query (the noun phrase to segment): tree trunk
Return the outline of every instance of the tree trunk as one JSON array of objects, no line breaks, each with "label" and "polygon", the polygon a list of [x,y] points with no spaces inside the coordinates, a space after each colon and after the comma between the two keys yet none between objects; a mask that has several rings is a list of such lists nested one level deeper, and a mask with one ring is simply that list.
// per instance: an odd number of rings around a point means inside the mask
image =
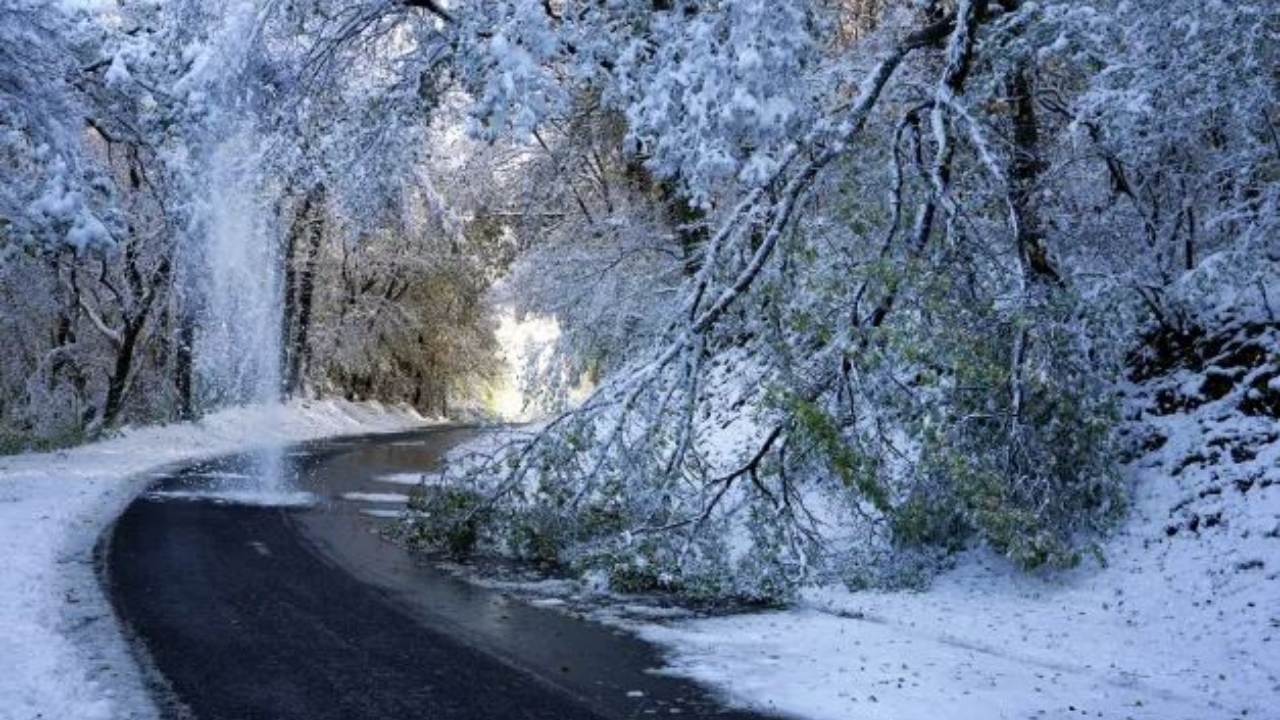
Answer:
[{"label": "tree trunk", "polygon": [[305,226],[304,236],[306,241],[303,265],[299,273],[298,302],[298,316],[293,363],[288,374],[293,381],[292,390],[298,390],[307,374],[310,361],[310,334],[313,313],[315,280],[317,262],[323,239],[324,222],[323,215],[323,199],[324,187],[317,189],[317,200],[311,204],[310,210],[311,214]]},{"label": "tree trunk", "polygon": [[660,182],[659,188],[662,199],[672,222],[683,260],[685,274],[690,277],[696,275],[701,265],[701,250],[709,238],[709,231],[706,220],[706,214],[702,209],[691,204],[688,197],[678,191],[676,180]]},{"label": "tree trunk", "polygon": [[309,339],[312,320],[316,265],[323,238],[323,214],[325,187],[321,185],[309,191],[296,217],[294,226],[288,234],[285,255],[286,271],[283,339],[285,371],[284,378],[286,395],[294,395],[301,387],[306,375],[310,357]]},{"label": "tree trunk", "polygon": [[119,417],[133,364],[135,350],[144,322],[126,322],[120,333],[121,342],[117,348],[112,372],[108,380],[108,386],[101,416],[100,428],[111,427]]},{"label": "tree trunk", "polygon": [[1031,282],[1061,286],[1063,282],[1047,254],[1043,224],[1036,207],[1035,195],[1038,183],[1046,165],[1041,155],[1035,106],[1033,82],[1025,71],[1019,70],[1012,75],[1007,84],[1012,113],[1013,154],[1009,179],[1009,193],[1015,228],[1015,239],[1024,271]]},{"label": "tree trunk", "polygon": [[296,311],[297,281],[294,255],[296,251],[297,235],[306,215],[310,199],[310,195],[304,200],[302,208],[295,216],[293,224],[285,236],[282,260],[284,266],[283,295],[283,305],[281,315],[280,347],[282,365],[284,372],[282,380],[284,396],[292,396],[295,385],[295,380],[291,373],[294,363],[294,355],[296,351],[293,340],[293,330]]},{"label": "tree trunk", "polygon": [[119,417],[135,360],[135,351],[146,327],[148,319],[163,288],[167,287],[171,278],[172,266],[170,257],[166,256],[160,259],[155,268],[145,281],[140,278],[132,284],[140,292],[133,315],[125,315],[115,343],[116,355],[98,425],[98,429],[112,426]]},{"label": "tree trunk", "polygon": [[195,418],[195,410],[193,394],[194,359],[193,352],[195,329],[191,314],[185,310],[180,311],[176,331],[177,335],[174,352],[174,383],[177,396],[177,413],[180,420],[191,420]]}]

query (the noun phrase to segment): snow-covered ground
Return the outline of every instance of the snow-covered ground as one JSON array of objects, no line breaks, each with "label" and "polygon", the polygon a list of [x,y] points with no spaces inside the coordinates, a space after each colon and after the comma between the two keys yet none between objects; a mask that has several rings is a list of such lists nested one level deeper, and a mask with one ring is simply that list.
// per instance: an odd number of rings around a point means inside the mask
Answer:
[{"label": "snow-covered ground", "polygon": [[339,401],[299,401],[281,408],[247,408],[224,411],[192,423],[125,431],[117,438],[60,452],[0,457],[0,720],[116,720],[154,717],[156,713],[95,576],[91,551],[104,528],[149,481],[151,472],[168,463],[251,449],[255,447],[346,434],[403,430],[428,422],[413,412]]},{"label": "snow-covered ground", "polygon": [[[1104,546],[1106,566],[1090,562],[1068,573],[1039,577],[1014,572],[998,559],[972,553],[924,592],[852,592],[839,588],[812,589],[787,611],[692,619],[687,613],[603,610],[598,616],[624,624],[667,649],[668,671],[701,680],[720,690],[730,702],[813,719],[876,720],[1100,717],[1169,720],[1279,718],[1280,709],[1280,430],[1272,419],[1229,412],[1228,399],[1181,414],[1149,417],[1148,428],[1165,441],[1129,467],[1135,490],[1131,512],[1121,531]],[[0,458],[0,719],[153,718],[154,711],[94,577],[90,550],[106,524],[146,484],[149,471],[169,462],[327,435],[400,429],[423,421],[416,416],[369,406],[326,402],[297,404],[269,417],[259,410],[230,410],[195,424],[131,431],[113,440],[58,453]],[[554,607],[571,588],[556,586],[539,603]]]},{"label": "snow-covered ground", "polygon": [[776,612],[633,626],[641,635],[667,648],[671,671],[709,683],[735,702],[817,720],[977,720],[1087,717],[1173,720],[1280,719],[1280,429],[1274,419],[1236,414],[1229,398],[1200,406],[1194,412],[1147,418],[1150,429],[1164,444],[1128,467],[1136,494],[1123,530],[1104,545],[1105,567],[1093,562],[1068,573],[1039,578],[1012,571],[998,559],[973,554],[923,592],[850,592],[838,587],[806,592],[795,608]]},{"label": "snow-covered ground", "polygon": [[[1079,717],[1145,720],[1280,720],[1280,424],[1265,414],[1240,413],[1239,405],[1272,369],[1265,363],[1247,372],[1229,395],[1214,400],[1200,391],[1213,373],[1180,371],[1156,386],[1177,388],[1194,402],[1126,424],[1147,450],[1125,467],[1132,488],[1131,505],[1122,526],[1099,547],[1103,561],[1088,557],[1078,569],[1038,576],[1015,571],[1002,559],[974,550],[922,592],[850,591],[842,587],[813,588],[786,610],[715,617],[635,612],[622,597],[599,596],[605,607],[589,602],[596,590],[578,582],[480,582],[548,607],[563,607],[624,626],[664,648],[670,672],[705,682],[731,703],[814,720],[1025,720]],[[1132,406],[1158,406],[1154,388],[1135,388]],[[475,444],[484,455],[500,442],[497,434]],[[465,465],[468,446],[451,452],[451,460]]]}]

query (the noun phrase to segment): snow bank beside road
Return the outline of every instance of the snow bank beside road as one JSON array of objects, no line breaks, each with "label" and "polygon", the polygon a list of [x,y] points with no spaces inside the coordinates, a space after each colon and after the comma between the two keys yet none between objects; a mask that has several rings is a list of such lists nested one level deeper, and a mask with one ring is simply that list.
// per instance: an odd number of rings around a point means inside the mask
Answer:
[{"label": "snow bank beside road", "polygon": [[[808,591],[794,610],[639,627],[639,634],[667,648],[671,671],[711,684],[739,703],[819,720],[964,720],[1096,718],[1146,720],[1225,720],[1280,717],[1280,430],[1273,417],[1237,413],[1238,393],[1185,411],[1146,418],[1153,450],[1130,465],[1135,491],[1129,516],[1103,549],[1107,562],[1044,579],[1017,573],[995,558],[972,555],[924,592],[850,592],[839,587]],[[1199,377],[1182,383],[1199,387]]]},{"label": "snow bank beside road", "polygon": [[[1115,534],[1104,539],[1105,567],[1086,559],[1083,568],[1042,577],[1017,572],[1002,560],[975,551],[923,592],[851,592],[843,588],[808,589],[789,610],[712,618],[651,620],[620,606],[625,597],[603,597],[612,606],[594,613],[583,599],[594,591],[585,580],[537,587],[511,582],[510,590],[546,607],[573,607],[606,622],[617,622],[665,648],[669,671],[707,683],[738,704],[815,720],[1062,720],[1075,717],[1145,720],[1240,720],[1280,718],[1280,427],[1275,414],[1280,405],[1280,328],[1255,324],[1223,340],[1207,336],[1201,362],[1169,371],[1132,389],[1127,424],[1137,456],[1126,468],[1133,487],[1129,512]],[[455,464],[466,466],[471,447],[485,456],[511,436],[495,433],[449,453]]]},{"label": "snow bank beside road", "polygon": [[239,408],[220,412],[196,422],[127,431],[117,438],[60,452],[0,457],[0,720],[117,720],[156,717],[134,663],[93,574],[92,549],[103,529],[150,480],[145,474],[165,464],[279,444],[346,434],[400,431],[427,423],[414,412],[340,401],[295,402],[282,408]]}]

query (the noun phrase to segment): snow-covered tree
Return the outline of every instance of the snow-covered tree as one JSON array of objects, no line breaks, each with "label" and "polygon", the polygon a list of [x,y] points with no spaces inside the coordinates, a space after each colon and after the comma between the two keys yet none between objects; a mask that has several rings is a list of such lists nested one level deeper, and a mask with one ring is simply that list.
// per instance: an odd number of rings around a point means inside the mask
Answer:
[{"label": "snow-covered tree", "polygon": [[[592,144],[579,121],[596,104],[622,118],[617,149],[673,191],[687,214],[663,214],[664,193],[633,194],[613,216],[631,219],[602,235],[590,231],[591,205],[565,201],[567,234],[550,233],[515,264],[529,304],[576,321],[585,279],[620,296],[609,308],[641,308],[634,345],[597,339],[577,352],[621,348],[596,394],[471,476],[478,499],[451,505],[458,529],[513,549],[602,569],[629,586],[639,578],[688,590],[771,596],[814,574],[873,580],[976,538],[1026,566],[1073,563],[1090,533],[1105,529],[1124,503],[1113,469],[1113,384],[1149,318],[1168,321],[1168,290],[1239,267],[1256,280],[1273,277],[1274,167],[1274,9],[1251,3],[1216,3],[1200,12],[1170,3],[960,2],[804,3],[781,8],[753,3],[465,3],[449,10],[459,29],[458,72],[474,99],[473,130],[483,137],[534,140],[569,126],[568,148]],[[592,259],[630,256],[692,226],[700,232],[691,261],[656,272]],[[1208,296],[1238,302],[1209,281]],[[1230,86],[1215,98],[1196,88]]]},{"label": "snow-covered tree", "polygon": [[443,390],[483,376],[492,342],[482,296],[495,280],[517,311],[554,316],[563,331],[547,381],[594,380],[594,393],[468,476],[418,527],[423,538],[456,546],[477,542],[606,573],[622,586],[665,585],[699,593],[774,598],[814,576],[856,582],[912,579],[958,548],[980,543],[1027,567],[1073,564],[1122,509],[1124,493],[1115,471],[1118,387],[1132,362],[1163,363],[1225,316],[1275,319],[1279,182],[1275,73],[1280,12],[1273,3],[1176,0],[805,0],[781,5],[752,0],[550,0],[290,0],[133,0],[91,10],[29,0],[0,0],[0,225],[6,330],[49,337],[5,356],[4,418],[46,413],[81,429],[192,406],[193,318],[213,200],[235,191],[265,242],[280,242],[286,387],[442,405]]},{"label": "snow-covered tree", "polygon": [[6,0],[0,7],[0,118],[0,220],[0,253],[7,256],[19,251],[69,246],[82,250],[109,245],[118,226],[109,215],[111,186],[95,165],[85,141],[86,88],[94,82],[92,67],[99,39],[87,14],[63,3],[34,0]]}]

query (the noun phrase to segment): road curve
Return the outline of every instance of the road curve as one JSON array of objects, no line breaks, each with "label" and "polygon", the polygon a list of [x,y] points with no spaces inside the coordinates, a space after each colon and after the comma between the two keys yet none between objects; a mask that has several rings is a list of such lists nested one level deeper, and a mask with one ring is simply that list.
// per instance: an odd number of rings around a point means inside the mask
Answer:
[{"label": "road curve", "polygon": [[[151,675],[161,708],[168,717],[202,720],[585,720],[599,718],[700,717],[745,720],[761,716],[725,709],[695,685],[649,671],[662,661],[650,646],[610,628],[514,601],[498,593],[463,583],[376,537],[378,511],[339,499],[347,492],[386,493],[388,475],[424,468],[468,431],[455,429],[308,444],[291,451],[289,459],[308,489],[327,499],[318,507],[286,509],[180,500],[149,492],[134,502],[108,532],[101,549],[102,574],[114,606]],[[241,471],[247,461],[241,456],[175,469],[156,488],[190,487]]]}]

